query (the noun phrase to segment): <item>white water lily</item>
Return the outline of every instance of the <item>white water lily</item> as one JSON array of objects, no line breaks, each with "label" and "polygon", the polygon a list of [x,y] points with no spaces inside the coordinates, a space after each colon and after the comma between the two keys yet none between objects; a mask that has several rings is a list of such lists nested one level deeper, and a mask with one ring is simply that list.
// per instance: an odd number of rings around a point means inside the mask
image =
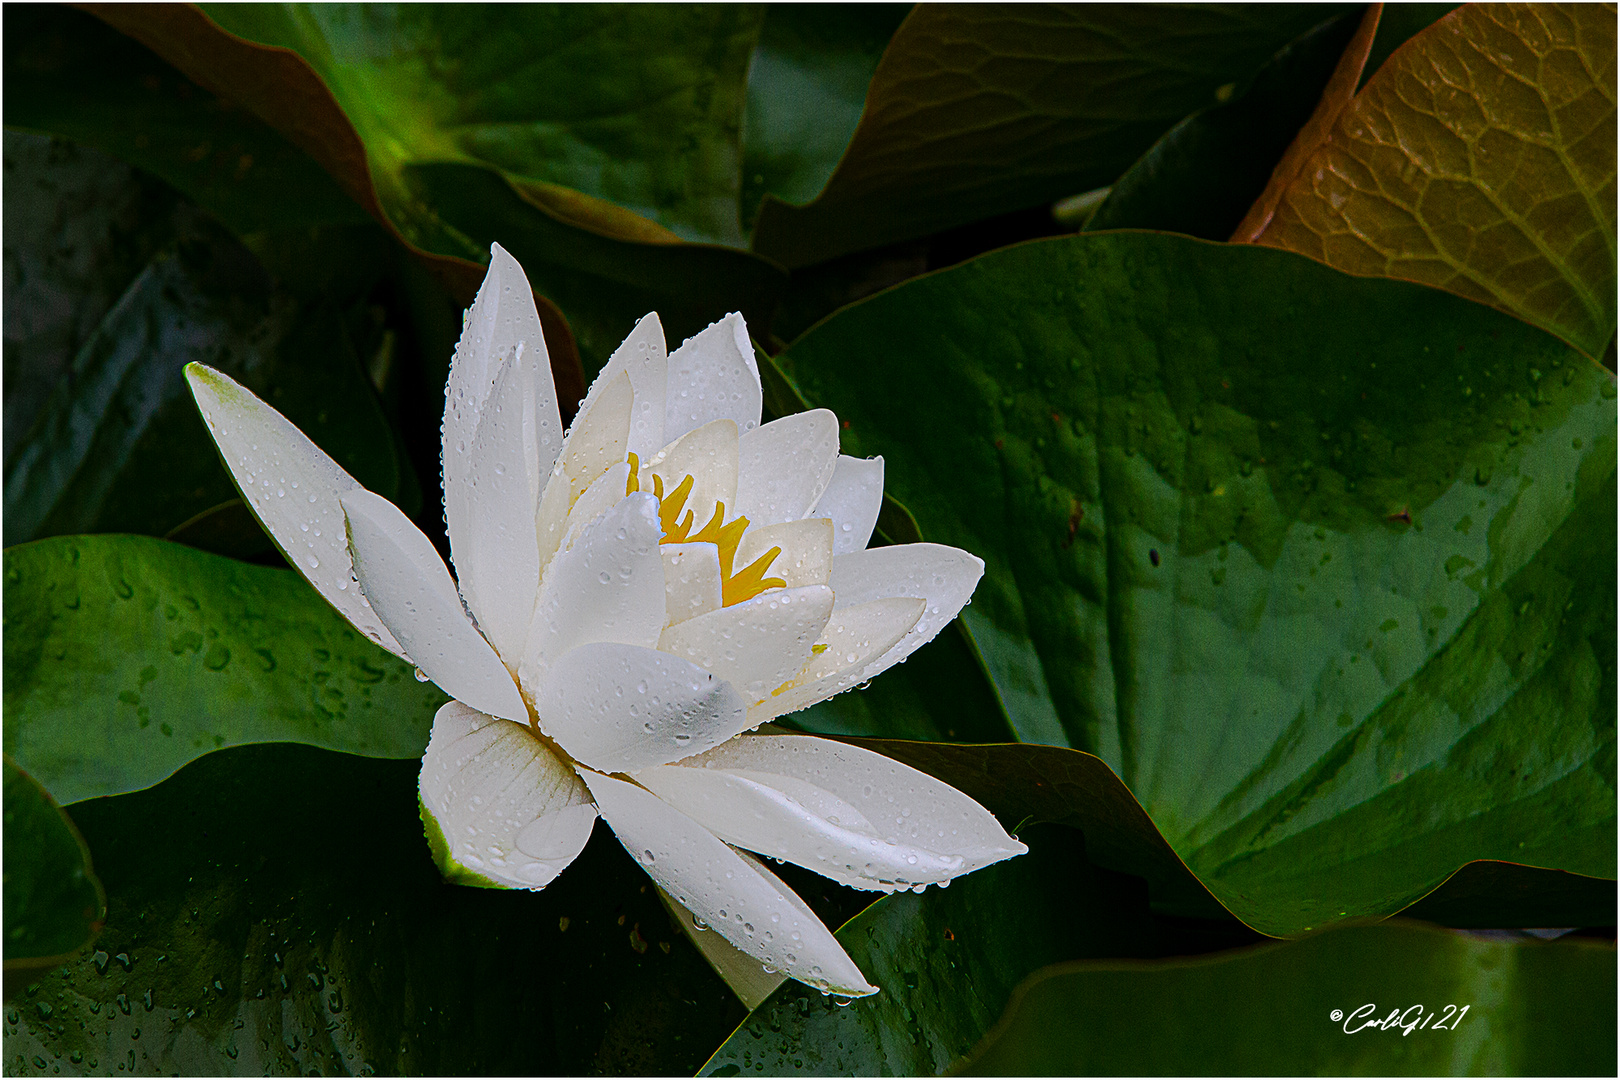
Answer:
[{"label": "white water lily", "polygon": [[657,315],[644,317],[602,370],[565,436],[537,311],[522,268],[498,245],[451,364],[442,429],[445,515],[455,579],[429,541],[394,505],[362,487],[276,411],[218,371],[193,363],[186,372],[200,409],[244,498],[294,567],[353,625],[455,697],[436,714],[419,781],[423,816],[438,865],[452,881],[498,887],[542,889],[584,848],[598,814],[665,893],[757,963],[827,991],[856,996],[876,992],[814,913],[750,852],[807,867],[850,887],[886,891],[937,884],[1025,851],[982,806],[943,782],[868,750],[807,735],[747,734],[762,724],[865,682],[934,637],[963,607],[983,572],[980,559],[948,546],[915,544],[866,549],[882,500],[883,461],[840,456],[835,416],[819,409],[760,425],[762,390],[743,319],[731,314],[668,354]]}]

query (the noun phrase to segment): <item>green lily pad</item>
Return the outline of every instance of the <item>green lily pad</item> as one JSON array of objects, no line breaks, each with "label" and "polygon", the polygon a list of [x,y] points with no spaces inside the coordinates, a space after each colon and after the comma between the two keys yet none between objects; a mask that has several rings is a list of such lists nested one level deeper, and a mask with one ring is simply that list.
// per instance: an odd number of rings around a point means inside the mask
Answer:
[{"label": "green lily pad", "polygon": [[1220,88],[1244,82],[1282,46],[1336,11],[1312,5],[1212,6],[1180,9],[1172,21],[1154,8],[1122,5],[1035,8],[1015,5],[922,5],[898,29],[872,79],[862,120],[834,174],[816,199],[802,208],[769,198],[759,214],[754,250],[793,268],[1051,201],[1112,182],[1177,121],[1217,100]]},{"label": "green lily pad", "polygon": [[1612,942],[1487,940],[1408,924],[1344,928],[1297,941],[1217,956],[1160,964],[1073,963],[1046,969],[1021,986],[1006,1014],[961,1072],[966,1075],[1605,1075],[1615,1072],[1616,956]]},{"label": "green lily pad", "polygon": [[108,535],[52,538],[8,549],[4,552],[4,749],[62,804],[148,788],[198,757],[225,747],[258,742],[298,742],[371,757],[418,759],[426,745],[432,715],[447,697],[348,625],[293,571],[255,566],[146,537]]},{"label": "green lily pad", "polygon": [[100,928],[106,907],[100,884],[91,868],[89,853],[73,825],[44,789],[7,756],[4,760],[4,823],[6,836],[4,866],[4,962],[9,982],[12,973],[28,973],[53,966],[88,943]]},{"label": "green lily pad", "polygon": [[239,747],[201,759],[154,789],[72,807],[109,891],[107,920],[94,953],[66,963],[8,1004],[5,1032],[6,1070],[26,1074],[35,1056],[65,1073],[164,1075],[691,1074],[745,1012],[669,919],[647,877],[604,829],[559,879],[541,893],[466,888],[441,882],[416,811],[417,762],[368,760],[302,745]]},{"label": "green lily pad", "polygon": [[1019,738],[1095,752],[1128,786],[1174,851],[1227,907],[1264,933],[1291,934],[1335,920],[1398,911],[1470,860],[1504,860],[1606,878],[1614,876],[1615,379],[1587,358],[1522,322],[1438,291],[1394,281],[1351,278],[1294,255],[1154,234],[1112,233],[1028,243],[901,286],[829,318],[777,359],[810,400],[839,413],[845,453],[885,455],[888,487],[913,513],[925,537],[980,554],[988,570],[963,618]]},{"label": "green lily pad", "polygon": [[390,428],[335,309],[321,299],[299,303],[272,282],[252,255],[216,225],[182,218],[178,237],[151,259],[81,348],[19,448],[6,463],[5,534],[7,543],[76,532],[123,531],[162,535],[236,494],[183,380],[183,365],[195,359],[227,370],[281,410],[363,483],[390,498],[400,492],[402,468]]}]

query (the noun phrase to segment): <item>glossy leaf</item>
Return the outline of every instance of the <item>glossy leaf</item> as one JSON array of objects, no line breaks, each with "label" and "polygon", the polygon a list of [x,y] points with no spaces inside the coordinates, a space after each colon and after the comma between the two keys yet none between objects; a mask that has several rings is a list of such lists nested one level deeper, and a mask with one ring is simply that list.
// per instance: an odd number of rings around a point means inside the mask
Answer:
[{"label": "glossy leaf", "polygon": [[912,8],[907,4],[833,5],[782,3],[769,5],[749,69],[744,117],[741,204],[744,230],[749,230],[765,193],[789,203],[802,203],[814,198],[828,180],[857,128],[873,74],[892,34]]},{"label": "glossy leaf", "polygon": [[6,1011],[6,1072],[29,1073],[35,1056],[63,1072],[204,1075],[369,1074],[690,1074],[744,1012],[672,923],[643,872],[605,832],[543,893],[468,888],[441,882],[417,816],[417,762],[368,760],[295,745],[242,747],[206,757],[152,790],[74,806],[71,812],[94,850],[111,899],[97,950],[44,977]]},{"label": "glossy leaf", "polygon": [[335,310],[318,300],[299,304],[272,283],[252,255],[214,225],[182,217],[177,240],[152,258],[81,348],[22,444],[7,462],[4,532],[8,543],[73,532],[124,531],[162,535],[236,494],[182,379],[183,366],[192,359],[224,368],[272,402],[364,483],[387,496],[399,494],[402,468],[390,429]]},{"label": "glossy leaf", "polygon": [[1031,853],[958,879],[946,890],[931,888],[921,895],[901,892],[874,903],[838,930],[838,939],[881,993],[845,1003],[790,981],[775,991],[715,1053],[700,1075],[938,1075],[967,1054],[996,1020],[1017,983],[1032,971],[1061,959],[1101,956],[1149,957],[1173,947],[1168,928],[1148,915],[1138,883],[1088,864],[1085,846],[1072,830],[1047,826],[1019,832],[1031,845]]},{"label": "glossy leaf", "polygon": [[433,713],[447,698],[436,687],[416,681],[409,667],[363,638],[293,572],[254,566],[155,539],[130,536],[76,536],[39,541],[5,551],[4,746],[62,804],[149,787],[198,757],[227,746],[268,741],[299,742],[372,757],[419,758],[426,744]]},{"label": "glossy leaf", "polygon": [[1311,113],[1315,103],[1362,17],[1351,11],[1324,22],[1281,49],[1231,101],[1199,111],[1176,125],[1110,186],[1110,192],[1083,227],[1087,231],[1124,228],[1143,228],[1177,232],[1213,240],[1226,240],[1267,184],[1272,168]]},{"label": "glossy leaf", "polygon": [[1518,6],[1466,5],[1409,40],[1374,74],[1291,182],[1257,242],[1309,255],[1351,273],[1384,275],[1432,284],[1507,311],[1559,334],[1594,357],[1600,356],[1616,328],[1615,18],[1612,7],[1540,4]]},{"label": "glossy leaf", "polygon": [[1176,121],[1215,100],[1219,87],[1249,78],[1278,48],[1333,13],[1321,7],[1284,5],[1182,8],[1171,21],[1154,8],[1121,5],[1073,6],[921,5],[897,31],[872,80],[864,115],[844,157],[819,197],[803,208],[769,199],[760,213],[754,249],[791,267],[926,234],[1109,184]]},{"label": "glossy leaf", "polygon": [[1300,941],[1188,961],[1154,964],[1075,963],[1046,969],[1021,986],[1006,1014],[963,1070],[966,1075],[1608,1075],[1615,1070],[1616,960],[1613,944],[1576,940],[1551,942],[1486,940],[1407,924],[1339,929]]},{"label": "glossy leaf", "polygon": [[844,419],[843,452],[885,455],[887,487],[914,513],[925,537],[979,553],[988,568],[964,619],[1020,738],[1093,751],[1124,780],[1174,850],[1213,891],[1258,929],[1286,935],[1335,919],[1396,911],[1472,859],[1501,859],[1604,877],[1614,876],[1613,742],[1615,386],[1609,373],[1530,326],[1432,289],[1343,275],[1286,253],[1122,232],[1026,244],[897,288],[830,318],[778,358],[811,399]]},{"label": "glossy leaf", "polygon": [[106,909],[100,884],[91,868],[89,853],[73,825],[46,792],[7,756],[4,761],[4,824],[6,836],[4,878],[4,962],[9,983],[13,972],[29,972],[50,967],[91,940],[99,929]]}]

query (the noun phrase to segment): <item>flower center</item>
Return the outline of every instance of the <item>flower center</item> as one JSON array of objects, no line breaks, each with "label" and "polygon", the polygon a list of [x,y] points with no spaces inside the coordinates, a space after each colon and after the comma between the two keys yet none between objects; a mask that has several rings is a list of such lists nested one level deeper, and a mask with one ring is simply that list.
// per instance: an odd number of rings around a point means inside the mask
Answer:
[{"label": "flower center", "polygon": [[[733,571],[734,559],[750,519],[741,516],[725,523],[725,503],[717,501],[709,521],[697,532],[692,531],[696,518],[694,510],[685,507],[695,482],[690,473],[669,492],[665,492],[662,478],[655,473],[651,476],[654,496],[660,501],[659,513],[664,532],[660,542],[666,544],[707,542],[717,545],[721,578],[722,606],[731,606],[753,598],[770,588],[787,586],[784,579],[764,576],[782,549],[775,545],[742,570]],[[638,456],[632,451],[627,458],[630,469],[626,491],[627,496],[641,490]]]}]

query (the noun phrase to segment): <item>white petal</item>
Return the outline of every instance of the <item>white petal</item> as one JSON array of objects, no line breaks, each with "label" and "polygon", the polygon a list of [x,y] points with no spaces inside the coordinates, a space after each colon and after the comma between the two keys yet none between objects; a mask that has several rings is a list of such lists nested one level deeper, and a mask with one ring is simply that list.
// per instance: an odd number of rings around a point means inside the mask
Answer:
[{"label": "white petal", "polygon": [[[490,266],[472,307],[466,312],[463,329],[452,358],[441,431],[446,496],[466,485],[473,462],[470,452],[499,371],[507,361],[520,360],[523,371],[516,396],[528,403],[525,461],[536,482],[548,474],[562,444],[562,432],[547,350],[531,287],[520,265],[497,243],[492,245]],[[466,504],[455,505],[447,498],[445,515],[454,546],[458,533],[471,523]]]},{"label": "white petal", "polygon": [[619,641],[650,647],[655,644],[665,621],[665,594],[659,540],[662,533],[654,497],[638,493],[621,499],[608,513],[582,529],[576,542],[555,557],[546,572],[535,609],[526,653],[518,675],[526,693],[534,695],[551,663],[573,648],[590,642]]},{"label": "white petal", "polygon": [[342,496],[353,565],[360,588],[419,669],[447,693],[479,710],[525,724],[529,715],[510,672],[468,619],[447,568],[428,540],[392,503],[361,488]]},{"label": "white petal", "polygon": [[680,348],[669,355],[664,439],[671,440],[719,417],[733,419],[742,433],[759,427],[762,404],[762,390],[752,346],[742,316],[733,312],[682,344]]},{"label": "white petal", "polygon": [[833,592],[823,584],[804,588],[774,589],[743,603],[721,608],[663,630],[657,648],[699,665],[730,683],[748,703],[758,702],[803,669],[833,609]]},{"label": "white petal", "polygon": [[196,362],[185,366],[187,381],[222,456],[242,496],[289,562],[340,614],[370,639],[394,654],[408,659],[403,648],[354,584],[340,496],[362,488],[355,480],[284,417],[223,373]]},{"label": "white petal", "polygon": [[699,929],[691,912],[672,898],[663,888],[655,885],[659,896],[668,911],[711,966],[750,1012],[761,1004],[787,979],[782,973],[768,970],[756,959],[738,949],[710,928]]},{"label": "white petal", "polygon": [[535,700],[540,727],[577,760],[593,768],[611,772],[626,771],[674,761],[720,744],[750,726],[743,700],[726,681],[685,660],[648,648],[614,642],[597,642],[567,652],[550,667]]},{"label": "white petal", "polygon": [[[691,514],[691,531],[700,531],[709,522],[718,504],[723,504],[729,509],[734,501],[738,471],[738,436],[735,421],[721,418],[688,432],[641,466],[640,489],[647,492],[654,491],[653,475],[659,476],[666,499],[691,475],[693,484],[674,522],[678,526]],[[737,515],[728,512],[727,519]]]},{"label": "white petal", "polygon": [[435,852],[446,875],[467,884],[487,884],[536,890],[548,884],[584,849],[597,816],[586,789],[572,769],[541,742],[526,725],[486,715],[455,700],[443,706],[435,717],[419,780],[419,793],[424,811],[440,834],[431,841],[447,850]]},{"label": "white petal", "polygon": [[844,995],[865,996],[875,992],[833,936],[803,901],[763,866],[738,854],[700,825],[635,784],[586,772],[583,777],[602,814],[621,842],[658,885],[737,948],[811,986]]},{"label": "white petal", "polygon": [[800,520],[759,527],[750,526],[743,534],[733,564],[736,571],[746,567],[774,547],[782,549],[769,566],[766,576],[781,578],[789,587],[828,583],[834,539],[832,522],[825,518],[806,518]]},{"label": "white petal", "polygon": [[836,591],[838,608],[890,597],[919,597],[926,601],[926,610],[909,636],[867,666],[861,677],[869,680],[929,641],[957,615],[970,598],[983,573],[984,561],[969,553],[946,545],[919,543],[868,549],[834,557],[829,583]]},{"label": "white petal", "polygon": [[864,459],[841,455],[829,483],[808,517],[829,517],[834,523],[834,555],[841,555],[866,549],[882,507],[884,471],[883,457]]},{"label": "white petal", "polygon": [[620,346],[615,351],[594,382],[585,400],[587,406],[593,403],[599,387],[609,384],[622,371],[629,376],[634,392],[634,402],[627,449],[643,460],[654,454],[665,444],[664,431],[665,398],[667,377],[666,345],[662,327],[656,312],[642,318]]},{"label": "white petal", "polygon": [[626,459],[633,393],[628,375],[621,373],[605,386],[596,385],[596,399],[583,409],[568,432],[563,448],[541,494],[536,525],[542,576],[565,535],[568,514],[577,499],[608,469]]},{"label": "white petal", "polygon": [[740,737],[700,756],[636,773],[637,781],[729,843],[803,866],[848,886],[887,891],[946,881],[1027,851],[1026,846],[1007,835],[992,814],[966,795],[930,776],[872,751],[812,736],[755,736]]},{"label": "white petal", "polygon": [[829,646],[816,654],[800,675],[750,710],[750,719],[757,723],[775,716],[787,714],[830,697],[865,681],[867,667],[895,646],[916,624],[925,609],[923,600],[891,597],[845,608],[836,607],[824,631],[822,644]]},{"label": "white petal", "polygon": [[666,594],[666,623],[672,625],[717,609],[722,606],[722,582],[717,545],[712,543],[664,544],[661,548],[664,567]]},{"label": "white petal", "polygon": [[494,387],[481,407],[475,433],[470,441],[449,441],[450,426],[446,423],[445,464],[445,514],[459,590],[488,640],[509,663],[515,664],[521,657],[534,606],[540,571],[536,529],[535,479],[528,433],[533,426],[537,358],[544,363],[543,350],[498,363]]},{"label": "white petal", "polygon": [[630,467],[628,462],[620,462],[607,470],[581,494],[568,514],[563,543],[564,550],[576,544],[584,529],[599,519],[626,497]]},{"label": "white petal", "polygon": [[784,417],[744,434],[740,439],[735,515],[746,516],[755,527],[804,518],[821,496],[833,474],[838,460],[838,423],[832,411],[819,409]]}]

